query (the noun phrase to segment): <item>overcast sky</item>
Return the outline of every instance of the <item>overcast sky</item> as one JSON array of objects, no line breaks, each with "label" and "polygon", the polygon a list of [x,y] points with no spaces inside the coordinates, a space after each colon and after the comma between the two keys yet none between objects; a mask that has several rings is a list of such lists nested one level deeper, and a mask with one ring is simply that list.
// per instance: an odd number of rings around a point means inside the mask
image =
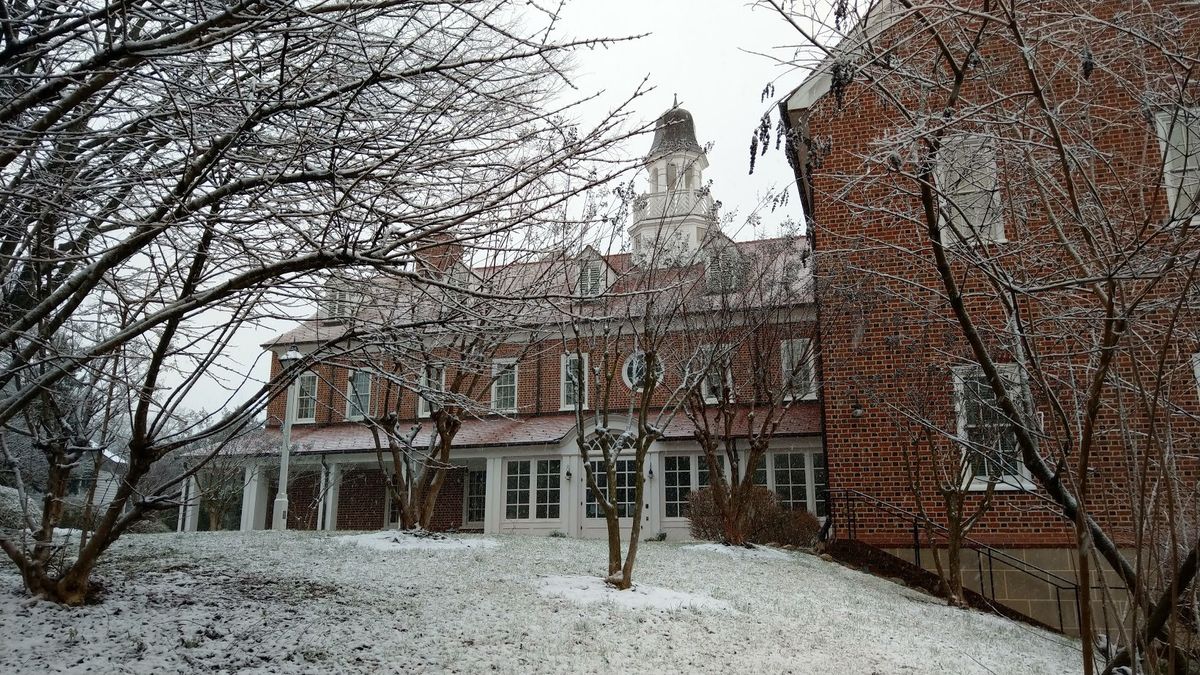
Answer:
[{"label": "overcast sky", "polygon": [[[614,37],[646,34],[636,41],[619,43],[608,49],[582,50],[576,54],[574,82],[581,93],[605,92],[596,110],[606,110],[630,94],[645,77],[653,91],[640,99],[634,112],[648,123],[670,108],[674,97],[693,114],[700,144],[711,144],[705,178],[712,181],[714,199],[722,201],[724,213],[737,213],[728,233],[739,241],[775,235],[783,219],[799,220],[800,212],[791,172],[781,151],[770,151],[758,161],[753,175],[749,175],[749,142],[760,117],[770,110],[775,121],[774,104],[802,79],[802,74],[779,66],[761,53],[786,57],[798,37],[778,15],[733,0],[577,0],[566,7],[559,30],[561,38]],[[268,362],[259,345],[293,325],[282,321],[268,327],[242,329],[227,350],[229,374],[250,373],[259,384],[268,377]],[[226,406],[232,392],[213,379],[197,387],[187,398],[188,408],[212,410]],[[790,203],[778,212],[762,212],[762,226],[755,231],[745,226],[746,217],[771,191],[790,190]],[[644,136],[626,150],[638,157],[648,150],[650,139]],[[775,98],[760,100],[765,85],[775,82]]]}]

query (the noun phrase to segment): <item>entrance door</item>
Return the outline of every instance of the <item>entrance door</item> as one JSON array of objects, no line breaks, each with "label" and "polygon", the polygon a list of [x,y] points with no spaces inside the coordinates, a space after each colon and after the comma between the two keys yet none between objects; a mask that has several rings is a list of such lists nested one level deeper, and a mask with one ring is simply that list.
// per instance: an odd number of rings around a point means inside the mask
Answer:
[{"label": "entrance door", "polygon": [[[620,523],[623,537],[628,538],[632,525],[634,508],[635,478],[635,459],[618,459],[616,463],[616,497]],[[607,528],[604,513],[591,490],[587,488],[586,478],[583,483],[584,494],[581,502],[582,522],[580,526],[581,537],[592,538],[602,538],[607,536]],[[607,491],[607,477],[602,460],[595,460],[591,462],[597,485],[603,490]]]}]

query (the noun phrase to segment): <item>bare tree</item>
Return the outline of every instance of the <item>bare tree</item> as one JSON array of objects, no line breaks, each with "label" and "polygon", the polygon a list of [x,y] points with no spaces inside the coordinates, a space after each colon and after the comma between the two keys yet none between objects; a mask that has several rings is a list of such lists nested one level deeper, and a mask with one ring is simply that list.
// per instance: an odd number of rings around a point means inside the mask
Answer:
[{"label": "bare tree", "polygon": [[[1127,589],[1132,608],[1118,639],[1123,649],[1107,666],[1182,671],[1196,656],[1195,616],[1186,598],[1194,598],[1197,568],[1196,453],[1189,440],[1197,411],[1192,355],[1198,335],[1195,308],[1197,170],[1200,145],[1195,77],[1200,49],[1197,10],[1183,3],[957,2],[838,3],[832,8],[770,1],[817,55],[813,79],[823,79],[830,94],[812,102],[792,147],[799,151],[804,203],[823,239],[819,254],[873,277],[871,282],[911,301],[895,315],[920,313],[939,326],[927,353],[988,402],[975,418],[942,413],[924,420],[942,438],[971,445],[976,436],[947,422],[956,418],[1004,428],[983,450],[988,462],[1014,464],[1063,515],[1073,532],[1081,586],[1089,586],[1106,565]],[[1084,591],[1079,608],[1086,672],[1092,672],[1093,596]],[[855,137],[844,124],[849,110],[874,124],[875,135]],[[832,228],[833,220],[887,225],[879,229]]]},{"label": "bare tree", "polygon": [[67,377],[101,392],[120,383],[129,388],[128,404],[116,409],[128,426],[127,466],[117,495],[99,516],[94,534],[72,562],[53,570],[41,554],[61,513],[49,497],[31,549],[5,536],[0,546],[18,567],[30,593],[68,604],[83,603],[97,558],[143,513],[175,506],[189,472],[146,485],[152,466],[177,450],[213,436],[238,432],[297,373],[342,348],[328,344],[229,410],[179,432],[171,423],[185,398],[204,377],[228,375],[221,353],[235,331],[268,318],[293,314],[297,303],[314,298],[329,272],[355,269],[436,286],[412,271],[413,260],[445,231],[468,243],[501,232],[541,227],[573,196],[611,178],[612,163],[597,167],[625,119],[620,109],[592,129],[570,123],[577,102],[557,97],[567,51],[596,41],[557,42],[553,17],[530,8],[518,18],[505,2],[337,3],[238,2],[220,7],[191,3],[104,6],[70,2],[28,6],[5,17],[0,43],[0,302],[0,425],[11,425],[37,407],[56,441],[45,460],[67,475],[95,428],[73,416],[54,392]]}]

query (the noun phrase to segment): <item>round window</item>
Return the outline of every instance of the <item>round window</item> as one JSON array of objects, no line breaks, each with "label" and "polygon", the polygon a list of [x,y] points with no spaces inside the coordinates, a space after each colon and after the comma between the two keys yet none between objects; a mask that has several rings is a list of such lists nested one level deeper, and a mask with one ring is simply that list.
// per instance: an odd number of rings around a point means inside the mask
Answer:
[{"label": "round window", "polygon": [[[632,390],[640,390],[645,378],[646,360],[646,353],[639,351],[632,354],[626,359],[623,370],[623,378],[626,385]],[[656,359],[654,376],[656,383],[661,383],[664,372],[664,368],[660,360]]]}]

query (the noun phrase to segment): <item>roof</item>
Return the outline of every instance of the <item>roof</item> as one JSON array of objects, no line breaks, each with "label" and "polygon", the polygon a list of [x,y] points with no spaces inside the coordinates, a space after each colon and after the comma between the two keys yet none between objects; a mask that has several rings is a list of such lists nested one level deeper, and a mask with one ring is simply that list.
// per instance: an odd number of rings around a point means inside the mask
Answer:
[{"label": "roof", "polygon": [[652,159],[672,152],[685,151],[704,153],[696,138],[694,121],[690,112],[685,109],[675,106],[660,116],[657,121],[652,146],[646,158]]},{"label": "roof", "polygon": [[[561,413],[507,418],[497,417],[465,420],[455,438],[453,447],[461,449],[524,446],[560,445],[576,431],[575,414]],[[321,427],[293,426],[294,455],[343,454],[375,451],[374,439],[368,427],[354,422]],[[819,411],[817,402],[801,402],[793,405],[784,412],[784,417],[774,437],[812,436],[820,434]],[[668,441],[692,440],[693,425],[680,413],[662,438]],[[735,421],[735,433],[742,437],[747,434],[747,410],[741,410]],[[432,422],[423,419],[422,428],[414,440],[418,446],[428,443]],[[279,428],[271,428],[264,433],[278,440]]]}]

